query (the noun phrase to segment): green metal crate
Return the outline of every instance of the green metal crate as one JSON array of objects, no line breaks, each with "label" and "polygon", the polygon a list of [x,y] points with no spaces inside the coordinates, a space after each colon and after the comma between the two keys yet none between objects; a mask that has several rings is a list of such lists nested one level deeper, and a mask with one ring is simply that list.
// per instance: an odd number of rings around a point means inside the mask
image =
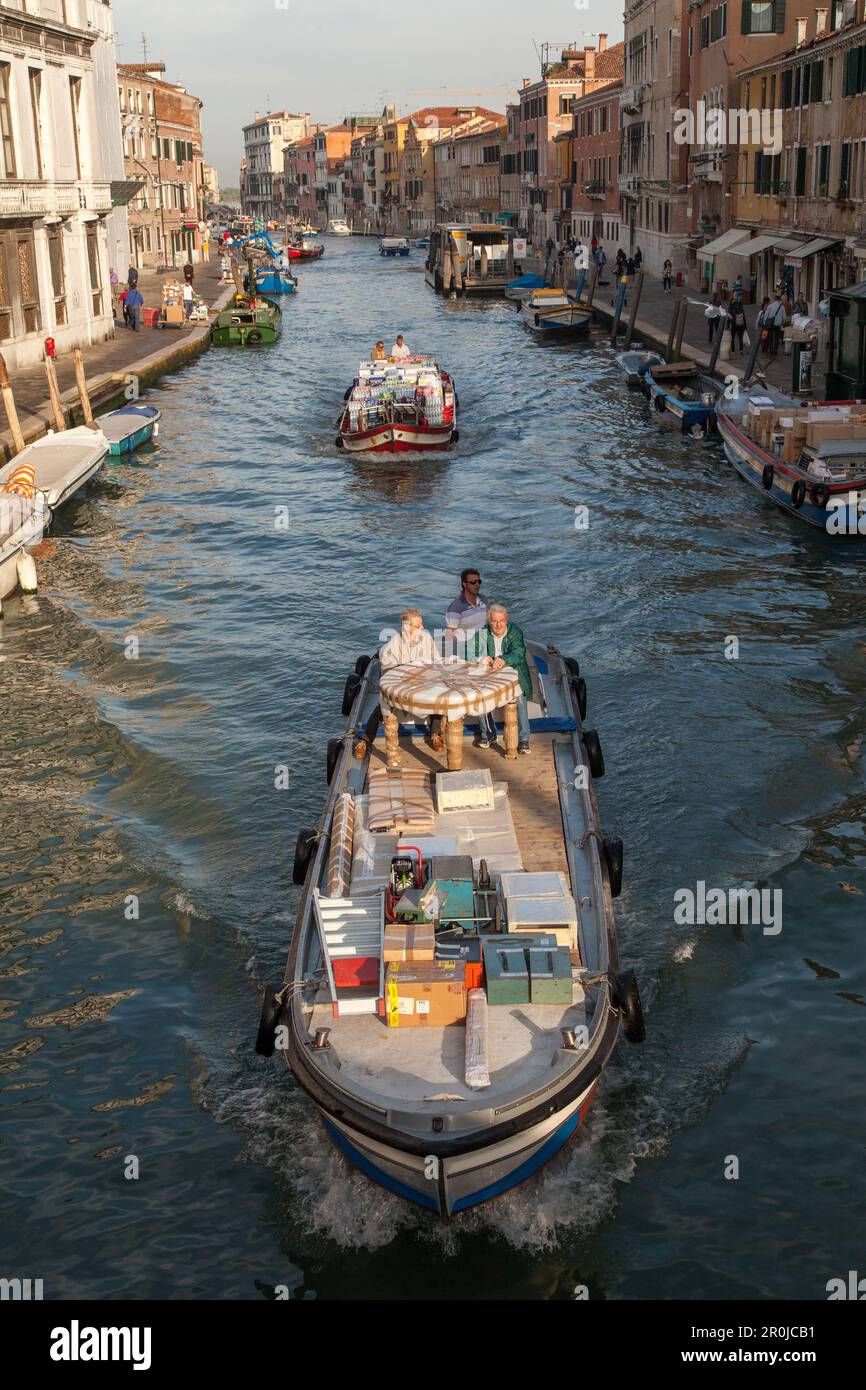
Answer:
[{"label": "green metal crate", "polygon": [[572,972],[569,951],[564,947],[543,948],[534,947],[527,950],[530,984],[530,1002],[534,1004],[547,1004],[570,1005],[573,999]]}]

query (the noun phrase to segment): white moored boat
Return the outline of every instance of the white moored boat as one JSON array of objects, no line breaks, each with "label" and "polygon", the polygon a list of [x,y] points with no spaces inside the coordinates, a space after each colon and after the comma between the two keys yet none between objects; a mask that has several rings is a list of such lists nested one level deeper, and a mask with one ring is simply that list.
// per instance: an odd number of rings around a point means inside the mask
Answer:
[{"label": "white moored boat", "polygon": [[42,540],[45,521],[45,507],[40,496],[34,500],[0,492],[0,602],[15,593],[19,586],[22,559]]},{"label": "white moored boat", "polygon": [[328,234],[341,237],[348,237],[352,235],[351,229],[345,219],[341,218],[333,218],[328,222],[327,229]]},{"label": "white moored boat", "polygon": [[101,430],[81,426],[67,431],[48,434],[28,446],[10,462],[0,468],[0,492],[4,488],[12,474],[23,465],[28,464],[33,467],[36,492],[43,497],[48,513],[54,513],[95,476],[109,453],[109,442]]},{"label": "white moored boat", "polygon": [[430,750],[416,725],[401,725],[397,771],[380,732],[379,659],[360,658],[344,689],[345,734],[328,746],[328,794],[318,827],[298,834],[293,880],[303,887],[283,983],[266,988],[256,1050],[264,1056],[282,1050],[296,1080],[316,1105],[330,1138],[361,1171],[402,1197],[447,1217],[517,1186],[557,1153],[583,1121],[622,1028],[629,1041],[640,1042],[645,1033],[635,977],[619,966],[613,911],[622,876],[622,844],[602,837],[593,783],[605,771],[598,735],[583,728],[587,691],[576,664],[550,646],[527,643],[531,751],[521,757],[473,744],[471,716],[448,723],[445,742],[464,769],[442,780],[446,755]]}]

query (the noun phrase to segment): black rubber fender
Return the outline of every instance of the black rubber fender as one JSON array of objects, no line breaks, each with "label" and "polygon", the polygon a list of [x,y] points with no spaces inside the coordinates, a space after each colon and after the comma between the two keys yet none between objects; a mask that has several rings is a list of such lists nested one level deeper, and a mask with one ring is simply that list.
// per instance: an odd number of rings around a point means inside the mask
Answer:
[{"label": "black rubber fender", "polygon": [[792,490],[791,499],[793,507],[798,510],[802,507],[806,494],[806,487],[805,482],[801,479],[797,479],[794,484]]},{"label": "black rubber fender", "polygon": [[580,667],[578,662],[575,658],[568,657],[563,658],[563,663],[571,675],[577,679],[580,675]]},{"label": "black rubber fender", "polygon": [[354,669],[356,674],[360,677],[363,677],[371,662],[372,658],[366,655],[362,655],[357,658]]},{"label": "black rubber fender", "polygon": [[267,1057],[273,1056],[275,1049],[276,1030],[285,1017],[285,1001],[277,999],[277,987],[269,983],[264,989],[259,1025],[255,1045],[256,1055]]},{"label": "black rubber fender", "polygon": [[584,730],[583,735],[583,740],[591,773],[594,779],[599,780],[605,776],[605,767],[601,744],[597,731],[593,730]]},{"label": "black rubber fender", "polygon": [[613,977],[611,984],[612,1001],[621,1016],[624,1036],[633,1045],[644,1041],[646,1034],[644,1019],[636,977],[633,971],[628,970],[619,973]]},{"label": "black rubber fender", "polygon": [[257,345],[262,342],[262,333],[258,330],[255,329],[250,331],[246,340],[248,344]]},{"label": "black rubber fender", "polygon": [[819,508],[826,508],[830,497],[830,492],[828,487],[822,483],[815,483],[810,490],[810,497],[813,505]]},{"label": "black rubber fender", "polygon": [[622,840],[613,840],[603,839],[602,846],[604,859],[607,865],[612,897],[617,898],[621,895],[623,875],[623,857],[624,849]]},{"label": "black rubber fender", "polygon": [[342,748],[342,739],[334,738],[328,741],[327,749],[326,766],[327,784],[330,785]]},{"label": "black rubber fender", "polygon": [[314,830],[305,829],[299,832],[296,841],[293,865],[293,883],[297,886],[302,886],[305,882],[309,865],[315,849],[316,839],[316,834]]},{"label": "black rubber fender", "polygon": [[359,688],[361,684],[361,678],[354,670],[346,679],[341,707],[343,716],[348,718],[352,711]]},{"label": "black rubber fender", "polygon": [[581,677],[576,678],[572,677],[571,686],[573,692],[579,709],[581,720],[586,719],[588,698],[587,686],[585,680]]},{"label": "black rubber fender", "polygon": [[775,475],[775,470],[772,464],[766,464],[763,469],[761,478],[762,484],[765,490],[771,490],[773,486]]}]

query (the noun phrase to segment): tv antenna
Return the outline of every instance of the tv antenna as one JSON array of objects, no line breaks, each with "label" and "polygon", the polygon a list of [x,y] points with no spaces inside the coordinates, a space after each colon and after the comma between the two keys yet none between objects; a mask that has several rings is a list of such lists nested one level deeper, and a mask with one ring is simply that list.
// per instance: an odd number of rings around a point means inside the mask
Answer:
[{"label": "tv antenna", "polygon": [[141,36],[141,40],[144,64],[146,65],[148,61],[147,44],[146,34],[142,31]]}]

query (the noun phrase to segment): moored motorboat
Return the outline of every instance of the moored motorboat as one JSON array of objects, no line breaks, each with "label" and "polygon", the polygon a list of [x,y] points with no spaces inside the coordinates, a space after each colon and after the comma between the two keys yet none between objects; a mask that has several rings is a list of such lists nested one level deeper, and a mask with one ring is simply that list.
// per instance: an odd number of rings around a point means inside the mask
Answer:
[{"label": "moored motorboat", "polygon": [[350,237],[352,232],[347,222],[344,218],[333,218],[328,221],[327,232],[331,235],[342,237]]},{"label": "moored motorboat", "polygon": [[109,441],[100,430],[85,425],[57,433],[52,432],[33,442],[0,469],[0,494],[6,488],[15,472],[28,465],[33,471],[33,486],[36,493],[42,497],[47,511],[46,525],[52,514],[65,504],[97,474],[109,452]]},{"label": "moored motorboat", "polygon": [[838,402],[799,401],[763,384],[730,398],[723,393],[716,407],[716,421],[727,458],[741,476],[785,510],[831,535],[862,538],[866,535],[866,401]]},{"label": "moored motorboat", "polygon": [[275,302],[263,297],[256,297],[254,301],[242,295],[237,295],[234,304],[220,312],[211,326],[211,340],[214,346],[255,346],[270,345],[276,342],[281,330],[282,315],[279,306]]},{"label": "moored motorboat", "polygon": [[615,358],[616,364],[620,369],[625,377],[628,389],[635,390],[642,390],[645,384],[645,375],[650,368],[664,365],[664,359],[659,353],[647,350],[628,350],[618,354]]},{"label": "moored motorboat", "polygon": [[42,539],[47,516],[42,495],[32,498],[4,493],[0,488],[0,611],[2,611],[2,601],[12,596],[20,586],[26,556]]},{"label": "moored motorboat", "polygon": [[525,327],[539,336],[571,337],[588,335],[592,322],[592,312],[590,308],[579,304],[562,290],[550,288],[536,289],[521,303],[520,315]]},{"label": "moored motorboat", "polygon": [[546,288],[546,281],[540,276],[533,274],[528,274],[513,279],[506,285],[504,293],[507,298],[520,302],[528,299],[535,290]]},{"label": "moored motorboat", "polygon": [[319,259],[325,255],[325,248],[316,229],[310,228],[304,228],[290,233],[287,240],[285,249],[291,261],[306,261]]},{"label": "moored motorboat", "polygon": [[400,728],[397,771],[380,735],[379,659],[360,658],[344,690],[345,734],[328,746],[328,794],[318,826],[298,834],[293,877],[302,890],[283,983],[266,988],[256,1048],[264,1056],[281,1049],[297,1083],[312,1099],[334,1144],[366,1175],[405,1199],[446,1217],[477,1205],[522,1183],[562,1148],[584,1120],[621,1031],[635,1043],[645,1035],[635,975],[619,967],[613,908],[622,880],[622,844],[602,837],[594,787],[605,768],[598,735],[583,727],[587,692],[576,665],[553,647],[527,642],[531,748],[518,759],[505,714],[506,757],[497,749],[472,746],[469,720],[450,714],[446,735],[450,761],[456,740],[464,772],[445,775],[445,756],[427,748],[415,724]]},{"label": "moored motorboat", "polygon": [[298,281],[289,268],[277,263],[272,264],[262,264],[255,267],[254,272],[256,292],[261,295],[292,295],[298,292]]},{"label": "moored motorboat", "polygon": [[708,434],[713,430],[715,404],[722,389],[721,385],[714,377],[700,370],[693,361],[684,360],[679,362],[654,366],[647,369],[643,376],[647,397],[661,422],[697,436]]},{"label": "moored motorboat", "polygon": [[389,258],[400,257],[407,257],[410,253],[410,243],[407,237],[383,237],[379,244],[379,255]]},{"label": "moored motorboat", "polygon": [[161,413],[159,409],[152,406],[131,403],[110,413],[97,417],[96,422],[109,444],[109,450],[112,456],[117,456],[131,452],[158,435]]},{"label": "moored motorboat", "polygon": [[418,356],[398,362],[362,362],[353,386],[346,391],[346,403],[339,425],[338,446],[352,452],[412,452],[444,449],[458,440],[457,421],[458,401],[451,377],[441,370],[434,357]]}]

